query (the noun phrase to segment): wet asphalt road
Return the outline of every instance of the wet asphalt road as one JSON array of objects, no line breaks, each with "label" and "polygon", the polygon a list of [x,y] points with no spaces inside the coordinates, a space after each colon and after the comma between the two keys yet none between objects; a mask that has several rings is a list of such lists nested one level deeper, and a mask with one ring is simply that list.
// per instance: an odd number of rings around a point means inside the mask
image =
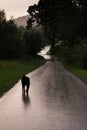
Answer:
[{"label": "wet asphalt road", "polygon": [[76,77],[74,76],[70,73],[65,70],[59,61],[48,61],[47,63],[31,73],[30,73],[26,76],[29,76],[31,81],[29,96],[25,95],[22,95],[21,87],[21,83],[20,81],[9,91],[1,98],[0,99],[0,130],[87,130],[87,86]]}]

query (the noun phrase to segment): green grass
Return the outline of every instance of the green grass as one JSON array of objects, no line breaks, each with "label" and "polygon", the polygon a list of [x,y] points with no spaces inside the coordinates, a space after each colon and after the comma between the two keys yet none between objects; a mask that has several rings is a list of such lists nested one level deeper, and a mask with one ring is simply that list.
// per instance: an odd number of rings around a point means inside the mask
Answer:
[{"label": "green grass", "polygon": [[[66,64],[65,59],[64,61],[64,58],[62,62],[65,68],[72,73],[82,80],[84,82],[87,84],[87,69],[82,69],[73,65]],[[59,53],[56,53],[55,56],[59,58],[60,57],[61,57]]]},{"label": "green grass", "polygon": [[86,69],[82,69],[74,66],[72,65],[65,65],[66,68],[72,73],[78,77],[87,84],[87,70]]},{"label": "green grass", "polygon": [[37,58],[38,59],[28,60],[24,60],[16,61],[18,60],[12,61],[5,61],[7,60],[3,61],[0,61],[0,96],[5,92],[11,88],[23,75],[27,73],[32,71],[33,70],[37,68],[43,64],[43,59]]}]

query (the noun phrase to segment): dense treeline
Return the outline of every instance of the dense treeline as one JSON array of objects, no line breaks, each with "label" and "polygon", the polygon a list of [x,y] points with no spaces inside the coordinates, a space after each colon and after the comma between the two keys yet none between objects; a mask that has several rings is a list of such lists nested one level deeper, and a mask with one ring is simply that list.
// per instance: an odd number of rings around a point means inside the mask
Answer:
[{"label": "dense treeline", "polygon": [[22,45],[21,43],[20,34],[18,29],[16,25],[12,19],[11,18],[8,22],[6,19],[5,13],[3,9],[1,12],[0,10],[0,59],[7,59],[16,58],[20,57],[22,53],[22,48],[21,50]]},{"label": "dense treeline", "polygon": [[40,52],[43,47],[45,46],[44,39],[44,35],[43,31],[40,30],[40,31],[37,29],[33,29],[35,28],[27,30],[26,30],[23,36],[24,37],[27,49],[27,53],[31,56],[35,56],[38,52]]},{"label": "dense treeline", "polygon": [[13,19],[7,20],[6,19],[5,11],[4,10],[0,10],[0,59],[16,59],[26,56],[35,56],[39,50],[40,52],[43,46],[42,42],[43,38],[42,35],[42,31],[38,30],[30,29],[30,31],[29,31],[23,27],[17,27],[17,26],[14,21]]},{"label": "dense treeline", "polygon": [[60,54],[60,56],[64,57],[64,58],[68,63],[75,64],[81,67],[86,68],[87,68],[87,29],[87,1],[85,0],[39,0],[38,4],[36,6],[36,4],[28,8],[28,13],[29,13],[31,17],[28,19],[27,23],[27,27],[30,28],[33,24],[34,21],[37,21],[38,25],[42,25],[43,27],[48,41],[51,46],[51,52]]}]

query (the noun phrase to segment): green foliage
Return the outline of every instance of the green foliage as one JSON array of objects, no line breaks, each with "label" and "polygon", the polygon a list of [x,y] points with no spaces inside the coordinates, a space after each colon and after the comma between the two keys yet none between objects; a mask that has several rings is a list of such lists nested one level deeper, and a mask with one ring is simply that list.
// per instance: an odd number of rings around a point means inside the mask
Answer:
[{"label": "green foliage", "polygon": [[85,39],[79,39],[78,41],[78,45],[77,43],[74,47],[70,48],[71,47],[65,47],[64,49],[64,45],[62,49],[61,46],[57,46],[55,50],[56,57],[57,56],[59,56],[63,58],[65,62],[67,62],[69,64],[76,65],[78,67],[85,69],[87,69],[87,40]]},{"label": "green foliage", "polygon": [[11,19],[7,21],[6,18],[5,13],[2,9],[2,11],[0,11],[0,59],[13,59],[20,58],[23,54],[24,56],[24,49],[25,47],[23,39],[21,39],[21,33],[15,23],[13,19]]},{"label": "green foliage", "polygon": [[27,49],[27,54],[31,56],[33,56],[37,55],[37,53],[41,51],[41,50],[44,46],[43,37],[43,35],[41,31],[34,29],[30,29],[32,30],[26,30],[24,34],[24,37]]},{"label": "green foliage", "polygon": [[[52,47],[51,49],[53,49],[55,45],[55,41],[56,39],[61,40],[68,41],[68,39],[70,44],[70,40],[75,36],[77,29],[77,21],[76,23],[77,17],[76,7],[73,3],[72,0],[66,0],[68,1],[64,0],[39,0],[38,5],[34,5],[29,7],[28,10],[28,12],[31,16],[28,21],[28,26],[29,24],[29,20],[33,21],[32,20],[32,19],[37,21],[37,23],[42,25],[43,26],[48,39],[49,40]],[[32,25],[31,23],[30,21],[30,25]]]},{"label": "green foliage", "polygon": [[53,52],[54,54],[56,42],[56,38],[58,41],[62,41],[63,43],[60,48],[62,48],[63,54],[65,54],[66,59],[70,62],[72,62],[74,58],[74,54],[73,56],[74,50],[75,48],[78,43],[78,37],[82,39],[86,39],[87,37],[87,1],[85,0],[39,0],[38,4],[36,5],[31,6],[28,8],[28,12],[30,15],[31,16],[28,21],[28,25],[32,26],[32,22],[36,20],[36,22],[44,27],[45,33],[48,39],[50,44],[51,44],[51,52]]},{"label": "green foliage", "polygon": [[5,12],[4,10],[0,10],[0,23],[4,21],[6,21],[6,17]]},{"label": "green foliage", "polygon": [[81,68],[71,65],[67,64],[64,63],[65,68],[67,69],[72,73],[78,77],[87,84],[87,70],[85,70]]},{"label": "green foliage", "polygon": [[44,46],[43,41],[43,31],[41,29],[35,30],[37,29],[27,30],[25,28],[21,27],[18,28],[13,19],[11,19],[7,21],[5,16],[5,12],[3,10],[1,11],[0,12],[0,59],[17,59],[21,57],[24,57],[26,55],[34,56],[38,53],[37,52],[41,51],[41,50],[43,47]]},{"label": "green foliage", "polygon": [[84,39],[83,41],[82,39],[78,45],[77,44],[74,50],[74,55],[73,53],[74,57],[74,60],[75,64],[82,68],[87,69],[87,40]]}]

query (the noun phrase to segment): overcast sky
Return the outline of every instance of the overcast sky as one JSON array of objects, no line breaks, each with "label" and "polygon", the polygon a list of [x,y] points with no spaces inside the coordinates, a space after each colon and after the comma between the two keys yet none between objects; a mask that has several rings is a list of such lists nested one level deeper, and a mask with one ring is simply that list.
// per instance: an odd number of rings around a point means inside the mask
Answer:
[{"label": "overcast sky", "polygon": [[39,0],[0,0],[0,8],[1,10],[4,9],[6,13],[6,15],[8,19],[12,16],[14,16],[14,18],[16,18],[20,16],[23,16],[29,14],[27,12],[28,6],[32,5],[36,3],[38,3]]}]

